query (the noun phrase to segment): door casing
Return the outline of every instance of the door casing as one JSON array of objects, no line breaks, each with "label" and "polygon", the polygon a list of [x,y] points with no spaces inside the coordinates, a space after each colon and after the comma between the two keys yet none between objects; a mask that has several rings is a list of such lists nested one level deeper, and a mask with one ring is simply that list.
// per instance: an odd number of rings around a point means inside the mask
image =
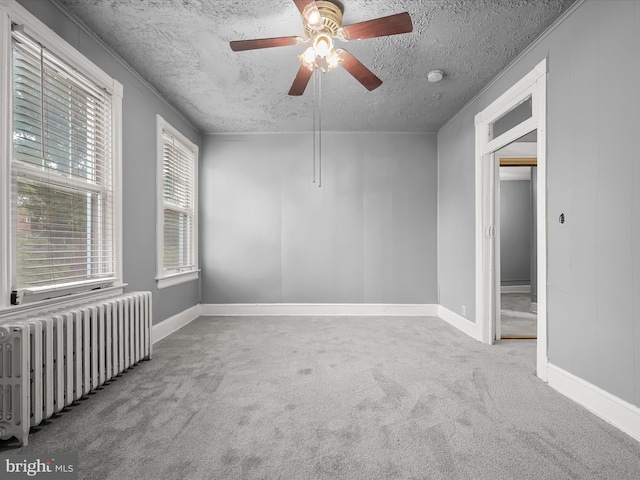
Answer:
[{"label": "door casing", "polygon": [[[547,59],[545,58],[530,72],[475,117],[476,146],[475,177],[476,193],[475,197],[476,319],[477,337],[484,343],[493,344],[496,337],[496,327],[495,320],[498,288],[496,270],[499,265],[496,235],[496,211],[498,175],[493,153],[530,132],[537,131],[537,161],[538,165],[537,200],[537,235],[538,307],[536,373],[543,381],[547,381],[547,302],[546,181],[546,93]],[[532,101],[532,116],[495,138],[492,128],[494,122],[530,97]]]}]

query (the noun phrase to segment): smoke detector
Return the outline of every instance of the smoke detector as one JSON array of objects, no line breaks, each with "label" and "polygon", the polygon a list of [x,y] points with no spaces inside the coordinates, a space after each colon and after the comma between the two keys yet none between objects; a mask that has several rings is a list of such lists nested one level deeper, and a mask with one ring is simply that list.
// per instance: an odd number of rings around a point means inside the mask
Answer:
[{"label": "smoke detector", "polygon": [[427,78],[429,82],[434,83],[441,81],[444,75],[443,71],[441,70],[432,70],[434,71],[430,71],[427,75]]}]

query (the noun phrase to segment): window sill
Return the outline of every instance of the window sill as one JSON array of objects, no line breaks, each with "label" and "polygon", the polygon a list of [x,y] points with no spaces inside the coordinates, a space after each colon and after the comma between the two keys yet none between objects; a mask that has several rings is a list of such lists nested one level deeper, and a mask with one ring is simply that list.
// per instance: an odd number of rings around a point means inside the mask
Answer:
[{"label": "window sill", "polygon": [[162,289],[184,283],[198,279],[199,277],[200,270],[193,270],[189,271],[183,272],[167,275],[162,277],[156,277],[157,285],[157,289]]},{"label": "window sill", "polygon": [[72,305],[89,302],[95,299],[100,299],[109,297],[123,293],[127,284],[120,283],[115,285],[97,290],[88,291],[80,293],[74,294],[18,305],[13,305],[0,308],[0,320],[4,320],[17,315],[21,316],[53,309],[64,309]]}]

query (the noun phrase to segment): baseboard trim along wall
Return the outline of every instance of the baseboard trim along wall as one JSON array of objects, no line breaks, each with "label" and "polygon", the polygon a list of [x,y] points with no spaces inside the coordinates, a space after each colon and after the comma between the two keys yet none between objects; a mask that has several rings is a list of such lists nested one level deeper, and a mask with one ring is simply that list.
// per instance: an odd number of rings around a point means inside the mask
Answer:
[{"label": "baseboard trim along wall", "polygon": [[433,304],[203,304],[201,308],[201,315],[206,316],[431,316],[438,316],[438,306]]},{"label": "baseboard trim along wall", "polygon": [[592,384],[587,381],[568,372],[552,364],[548,364],[548,384],[560,393],[584,407],[593,413],[640,442],[640,408],[633,405]]},{"label": "baseboard trim along wall", "polygon": [[502,286],[501,287],[501,293],[530,293],[531,291],[531,286],[529,285],[504,285]]},{"label": "baseboard trim along wall", "polygon": [[476,340],[481,341],[481,335],[477,328],[477,324],[441,305],[438,308],[438,317],[469,336]]},{"label": "baseboard trim along wall", "polygon": [[198,304],[157,324],[152,325],[152,343],[155,343],[171,334],[198,318],[201,314],[201,305]]}]

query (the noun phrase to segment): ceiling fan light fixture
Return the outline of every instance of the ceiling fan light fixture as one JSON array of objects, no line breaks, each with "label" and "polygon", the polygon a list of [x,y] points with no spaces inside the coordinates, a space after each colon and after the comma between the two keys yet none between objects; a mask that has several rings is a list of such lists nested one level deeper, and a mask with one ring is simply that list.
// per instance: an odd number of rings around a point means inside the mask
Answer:
[{"label": "ceiling fan light fixture", "polygon": [[324,58],[328,56],[333,50],[333,41],[330,35],[326,33],[320,33],[314,38],[313,43],[313,48],[317,56]]},{"label": "ceiling fan light fixture", "polygon": [[313,38],[315,34],[321,31],[328,33],[333,37],[337,36],[337,31],[342,25],[342,9],[337,5],[328,1],[319,0],[313,3],[318,7],[315,11],[319,14],[320,18],[317,24],[310,23],[309,18],[303,15],[303,24],[308,38]]},{"label": "ceiling fan light fixture", "polygon": [[340,57],[337,51],[336,50],[332,50],[326,57],[327,67],[328,71],[330,71],[335,68],[340,64]]},{"label": "ceiling fan light fixture", "polygon": [[316,58],[316,53],[313,47],[308,47],[303,53],[303,54],[298,56],[298,58],[303,64],[305,66],[311,69],[314,67]]},{"label": "ceiling fan light fixture", "polygon": [[305,7],[303,14],[303,18],[305,19],[307,24],[312,27],[319,27],[323,25],[322,17],[315,3],[312,2]]}]

